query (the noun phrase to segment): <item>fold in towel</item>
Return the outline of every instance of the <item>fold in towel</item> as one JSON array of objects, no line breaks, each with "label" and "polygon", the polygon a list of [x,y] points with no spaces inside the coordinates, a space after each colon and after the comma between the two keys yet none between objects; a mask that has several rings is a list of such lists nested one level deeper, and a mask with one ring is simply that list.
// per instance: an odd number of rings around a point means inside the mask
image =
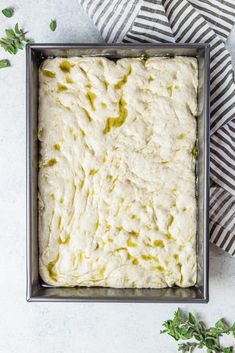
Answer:
[{"label": "fold in towel", "polygon": [[210,241],[235,257],[235,91],[234,74],[230,55],[225,46],[225,42],[235,22],[235,0],[229,0],[94,0],[78,0],[97,27],[106,42],[111,43],[115,42],[132,43],[154,42],[161,43],[209,43],[211,48],[210,79],[211,110],[210,125],[210,132],[211,136],[210,145]]}]

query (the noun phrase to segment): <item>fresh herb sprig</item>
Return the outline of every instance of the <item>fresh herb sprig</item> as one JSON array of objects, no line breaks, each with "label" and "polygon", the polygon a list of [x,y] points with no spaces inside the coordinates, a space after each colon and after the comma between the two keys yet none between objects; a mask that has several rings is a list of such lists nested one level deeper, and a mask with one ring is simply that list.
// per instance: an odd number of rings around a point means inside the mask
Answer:
[{"label": "fresh herb sprig", "polygon": [[173,337],[176,341],[183,340],[187,341],[192,339],[196,340],[191,342],[181,343],[178,346],[178,350],[183,353],[192,353],[196,347],[200,349],[206,348],[208,353],[233,353],[233,347],[222,347],[220,341],[220,337],[226,334],[232,334],[235,338],[235,323],[231,326],[225,323],[222,319],[215,323],[215,327],[207,328],[205,326],[202,322],[199,322],[195,316],[190,312],[187,317],[179,308],[175,313],[172,320],[168,320],[163,323],[164,329],[160,333],[166,333]]},{"label": "fresh herb sprig", "polygon": [[4,37],[0,38],[0,44],[3,49],[7,52],[15,55],[18,51],[19,49],[23,49],[24,45],[32,41],[26,37],[27,32],[24,32],[22,28],[19,28],[18,22],[13,29],[5,29],[6,37]]}]

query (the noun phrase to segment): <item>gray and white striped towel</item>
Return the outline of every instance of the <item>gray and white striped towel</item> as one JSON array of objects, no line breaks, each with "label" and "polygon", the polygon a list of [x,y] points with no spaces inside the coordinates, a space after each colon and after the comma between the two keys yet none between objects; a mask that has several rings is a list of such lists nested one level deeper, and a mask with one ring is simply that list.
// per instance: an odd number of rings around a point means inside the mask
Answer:
[{"label": "gray and white striped towel", "polygon": [[152,42],[166,43],[170,42],[193,43],[209,43],[211,47],[210,81],[211,107],[211,119],[210,123],[211,141],[210,168],[211,183],[210,188],[210,241],[235,257],[235,91],[234,74],[230,54],[225,48],[225,42],[235,22],[235,0],[78,0],[97,27],[105,40],[110,43],[115,42],[133,43]]}]

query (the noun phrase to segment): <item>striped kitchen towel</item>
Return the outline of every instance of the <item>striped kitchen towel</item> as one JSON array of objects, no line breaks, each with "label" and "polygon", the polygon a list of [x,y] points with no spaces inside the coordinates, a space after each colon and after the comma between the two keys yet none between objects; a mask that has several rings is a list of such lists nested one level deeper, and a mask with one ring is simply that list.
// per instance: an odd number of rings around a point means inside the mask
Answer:
[{"label": "striped kitchen towel", "polygon": [[211,47],[210,82],[211,106],[210,130],[211,136],[210,172],[211,179],[210,190],[210,241],[235,257],[235,91],[234,74],[230,55],[225,46],[225,42],[235,22],[235,0],[78,0],[97,27],[105,40],[110,43],[116,42],[133,43],[153,42],[162,43],[176,42],[185,43],[209,43]]}]

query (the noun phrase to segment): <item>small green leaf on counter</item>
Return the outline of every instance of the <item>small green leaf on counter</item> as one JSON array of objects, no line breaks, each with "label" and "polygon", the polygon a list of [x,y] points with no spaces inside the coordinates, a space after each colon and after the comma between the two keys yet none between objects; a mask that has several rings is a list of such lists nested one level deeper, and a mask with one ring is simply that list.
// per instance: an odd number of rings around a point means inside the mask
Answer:
[{"label": "small green leaf on counter", "polygon": [[[233,347],[222,347],[220,342],[220,338],[225,334],[232,334],[235,338],[235,323],[231,326],[229,325],[222,319],[216,322],[215,327],[207,328],[203,323],[198,321],[196,317],[191,313],[185,315],[179,308],[175,313],[173,319],[168,320],[163,323],[164,329],[161,333],[166,333],[171,336],[177,341],[181,340],[186,341],[191,340],[188,342],[178,344],[178,351],[185,353],[193,353],[196,347],[200,349],[205,348],[207,353],[233,353]],[[192,341],[193,338],[196,341]]]},{"label": "small green leaf on counter", "polygon": [[51,32],[52,30],[54,32],[56,30],[57,24],[56,20],[51,20],[50,25]]},{"label": "small green leaf on counter", "polygon": [[10,29],[6,29],[5,32],[7,37],[11,39],[15,39],[15,35],[14,30]]},{"label": "small green leaf on counter", "polygon": [[224,348],[223,352],[226,353],[232,353],[233,351],[233,347],[231,346],[229,347]]},{"label": "small green leaf on counter", "polygon": [[232,333],[235,339],[235,321],[231,328],[232,332]]},{"label": "small green leaf on counter", "polygon": [[16,23],[15,27],[14,30],[15,28],[15,33],[18,34],[22,33],[21,32],[21,29],[20,31],[18,23]]},{"label": "small green leaf on counter", "polygon": [[10,7],[8,8],[6,8],[2,10],[2,12],[4,16],[9,18],[13,16],[14,14],[14,9]]},{"label": "small green leaf on counter", "polygon": [[13,29],[5,29],[6,37],[4,37],[0,38],[0,46],[7,52],[14,55],[18,52],[19,48],[21,51],[25,45],[30,42],[32,41],[26,37],[26,32],[23,31],[23,29],[19,28],[18,22]]},{"label": "small green leaf on counter", "polygon": [[1,61],[0,59],[0,69],[3,68],[5,68],[11,66],[10,62],[8,62],[10,61],[6,59],[2,59]]}]

